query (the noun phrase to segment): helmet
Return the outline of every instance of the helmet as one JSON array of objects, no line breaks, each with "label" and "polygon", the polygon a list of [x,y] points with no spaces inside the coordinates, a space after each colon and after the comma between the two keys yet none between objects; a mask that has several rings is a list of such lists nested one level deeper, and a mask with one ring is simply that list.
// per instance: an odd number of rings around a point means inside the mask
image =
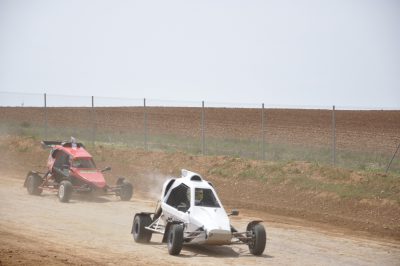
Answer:
[{"label": "helmet", "polygon": [[195,191],[195,200],[197,201],[201,201],[203,198],[203,190],[201,189],[196,188]]}]

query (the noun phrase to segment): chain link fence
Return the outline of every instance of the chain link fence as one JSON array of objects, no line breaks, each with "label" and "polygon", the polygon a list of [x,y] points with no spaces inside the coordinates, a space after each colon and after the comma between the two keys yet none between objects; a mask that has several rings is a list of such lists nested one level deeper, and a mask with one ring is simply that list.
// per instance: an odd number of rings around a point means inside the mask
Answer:
[{"label": "chain link fence", "polygon": [[198,155],[217,155],[276,161],[304,161],[355,169],[386,171],[400,171],[400,110],[347,110],[336,107],[313,109],[298,109],[273,108],[262,104],[256,105],[198,102],[166,101],[151,99],[135,99],[57,95],[12,93],[0,92],[0,134],[5,135],[17,135],[34,136],[40,139],[67,140],[72,136],[91,145],[110,145],[173,152],[181,151]]}]

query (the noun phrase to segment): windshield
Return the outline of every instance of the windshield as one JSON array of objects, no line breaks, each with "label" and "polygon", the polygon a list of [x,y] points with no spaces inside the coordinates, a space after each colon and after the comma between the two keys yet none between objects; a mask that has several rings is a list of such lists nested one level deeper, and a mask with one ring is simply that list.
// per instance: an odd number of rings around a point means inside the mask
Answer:
[{"label": "windshield", "polygon": [[72,167],[78,168],[82,168],[91,169],[96,168],[96,167],[92,159],[93,158],[75,158],[72,162]]},{"label": "windshield", "polygon": [[201,188],[195,188],[195,206],[212,207],[216,207],[216,208],[220,207],[220,206],[212,190],[211,189]]}]

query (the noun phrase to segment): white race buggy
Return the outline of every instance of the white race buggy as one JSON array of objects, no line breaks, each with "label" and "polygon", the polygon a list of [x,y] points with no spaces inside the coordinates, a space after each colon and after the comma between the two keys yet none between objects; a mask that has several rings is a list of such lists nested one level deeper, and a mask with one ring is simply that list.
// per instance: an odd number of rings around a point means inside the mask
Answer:
[{"label": "white race buggy", "polygon": [[228,216],[233,215],[238,215],[238,211],[234,210],[228,215],[225,211],[211,183],[203,179],[199,174],[182,169],[182,178],[171,178],[164,183],[160,200],[154,213],[145,212],[135,213],[131,232],[136,242],[143,243],[149,243],[153,233],[163,234],[162,242],[167,243],[169,255],[178,255],[182,248],[183,244],[203,244],[212,245],[247,244],[250,252],[254,255],[261,255],[264,251],[266,243],[266,234],[265,229],[260,220],[250,222],[247,226],[246,231],[240,232],[231,225]]}]

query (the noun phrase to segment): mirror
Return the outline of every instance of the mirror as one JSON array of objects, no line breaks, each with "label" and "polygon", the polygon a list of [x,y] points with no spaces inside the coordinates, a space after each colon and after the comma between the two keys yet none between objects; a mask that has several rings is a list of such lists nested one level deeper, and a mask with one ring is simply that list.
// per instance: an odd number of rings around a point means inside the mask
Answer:
[{"label": "mirror", "polygon": [[229,215],[227,216],[238,216],[239,215],[239,211],[237,209],[233,209]]},{"label": "mirror", "polygon": [[108,166],[101,170],[101,172],[111,171],[110,170],[112,169],[110,168],[112,167]]}]

